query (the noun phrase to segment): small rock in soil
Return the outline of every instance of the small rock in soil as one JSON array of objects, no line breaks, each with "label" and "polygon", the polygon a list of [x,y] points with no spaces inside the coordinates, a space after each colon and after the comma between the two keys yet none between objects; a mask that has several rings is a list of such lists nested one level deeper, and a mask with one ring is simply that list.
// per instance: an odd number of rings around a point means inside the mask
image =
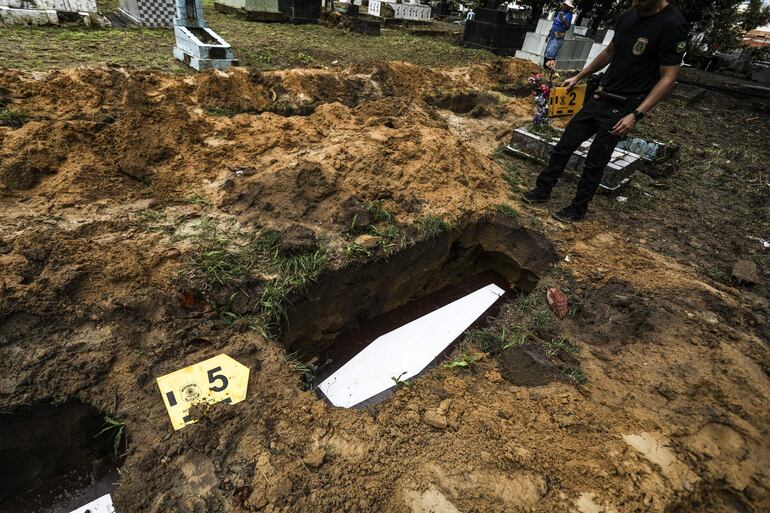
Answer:
[{"label": "small rock in soil", "polygon": [[268,491],[268,499],[272,502],[283,498],[287,496],[291,493],[293,487],[293,483],[288,477],[284,476],[272,483]]},{"label": "small rock in soil", "polygon": [[156,206],[157,203],[155,199],[151,198],[145,199],[138,200],[131,204],[129,208],[138,211],[150,209]]},{"label": "small rock in soil", "polygon": [[179,249],[171,247],[163,253],[163,260],[173,260],[178,259],[181,255],[181,253]]},{"label": "small rock in soil", "polygon": [[324,448],[319,447],[314,449],[307,454],[303,460],[306,465],[315,468],[320,467],[324,463],[324,459],[326,454]]},{"label": "small rock in soil", "polygon": [[436,410],[429,410],[424,413],[423,420],[427,424],[438,429],[446,429],[448,425],[446,414],[452,401],[448,399],[443,401]]},{"label": "small rock in soil", "polygon": [[425,412],[423,419],[425,423],[429,425],[438,429],[446,429],[448,426],[447,420],[445,416],[439,414],[433,410]]},{"label": "small rock in soil", "polygon": [[382,238],[371,235],[365,234],[356,238],[354,242],[359,245],[369,250],[375,250],[378,246]]},{"label": "small rock in soil", "polygon": [[441,415],[446,415],[448,411],[451,404],[451,399],[445,399],[445,400],[441,402],[437,410],[437,412]]},{"label": "small rock in soil", "polygon": [[568,313],[568,303],[566,295],[558,288],[549,288],[547,292],[547,299],[550,306],[554,313],[561,319],[565,318]]},{"label": "small rock in soil", "polygon": [[738,282],[751,285],[759,283],[759,278],[756,263],[746,260],[738,260],[733,264],[732,271],[732,275]]},{"label": "small rock in soil", "polygon": [[360,232],[369,227],[372,223],[371,217],[367,209],[361,201],[356,197],[351,197],[344,201],[338,213],[334,219],[345,226],[347,230]]},{"label": "small rock in soil", "polygon": [[287,230],[282,233],[279,248],[281,255],[287,256],[304,253],[309,253],[317,249],[318,243],[316,236],[312,229],[296,224],[292,224]]},{"label": "small rock in soil", "polygon": [[266,491],[266,485],[263,476],[260,474],[254,477],[252,492],[246,501],[246,505],[255,509],[260,509],[265,507],[268,502]]}]

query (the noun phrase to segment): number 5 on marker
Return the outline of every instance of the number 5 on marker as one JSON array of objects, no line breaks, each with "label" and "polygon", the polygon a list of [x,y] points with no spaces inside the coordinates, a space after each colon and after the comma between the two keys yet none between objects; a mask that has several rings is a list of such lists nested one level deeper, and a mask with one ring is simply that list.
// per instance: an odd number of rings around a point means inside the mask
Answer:
[{"label": "number 5 on marker", "polygon": [[157,378],[157,382],[174,429],[178,430],[187,425],[195,422],[189,414],[190,406],[197,404],[213,404],[223,402],[227,404],[235,404],[244,400],[246,396],[249,376],[249,369],[223,353],[215,357]]}]

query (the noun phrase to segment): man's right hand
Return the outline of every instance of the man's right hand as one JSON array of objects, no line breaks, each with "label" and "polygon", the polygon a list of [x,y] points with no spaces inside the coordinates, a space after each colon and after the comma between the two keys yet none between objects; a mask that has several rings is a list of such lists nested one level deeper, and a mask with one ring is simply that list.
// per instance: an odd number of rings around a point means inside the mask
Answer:
[{"label": "man's right hand", "polygon": [[579,80],[579,76],[575,76],[565,80],[562,84],[561,87],[566,87],[568,91],[575,87],[577,84]]}]

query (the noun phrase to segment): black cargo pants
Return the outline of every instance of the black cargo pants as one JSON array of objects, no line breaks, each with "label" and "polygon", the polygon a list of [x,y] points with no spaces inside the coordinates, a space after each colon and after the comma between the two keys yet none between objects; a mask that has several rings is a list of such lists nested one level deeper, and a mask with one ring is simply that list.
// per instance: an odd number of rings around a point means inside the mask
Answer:
[{"label": "black cargo pants", "polygon": [[620,138],[609,133],[620,119],[634,111],[644,99],[645,95],[636,95],[629,98],[627,102],[606,100],[600,97],[594,96],[586,102],[581,110],[572,118],[552,153],[547,167],[541,172],[536,181],[536,189],[549,192],[556,185],[574,151],[585,141],[595,134],[594,139],[588,152],[577,188],[577,192],[572,204],[575,210],[582,216],[586,213],[588,205],[596,191],[602,178],[604,169],[610,160],[615,147]]}]

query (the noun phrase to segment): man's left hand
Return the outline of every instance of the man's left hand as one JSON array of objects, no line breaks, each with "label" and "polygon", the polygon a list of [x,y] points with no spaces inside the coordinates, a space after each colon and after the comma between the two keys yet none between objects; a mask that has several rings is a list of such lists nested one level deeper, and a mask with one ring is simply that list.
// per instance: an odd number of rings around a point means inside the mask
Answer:
[{"label": "man's left hand", "polygon": [[634,127],[636,123],[636,116],[632,113],[624,117],[619,120],[613,127],[610,133],[616,136],[621,136],[625,135],[631,131]]}]

